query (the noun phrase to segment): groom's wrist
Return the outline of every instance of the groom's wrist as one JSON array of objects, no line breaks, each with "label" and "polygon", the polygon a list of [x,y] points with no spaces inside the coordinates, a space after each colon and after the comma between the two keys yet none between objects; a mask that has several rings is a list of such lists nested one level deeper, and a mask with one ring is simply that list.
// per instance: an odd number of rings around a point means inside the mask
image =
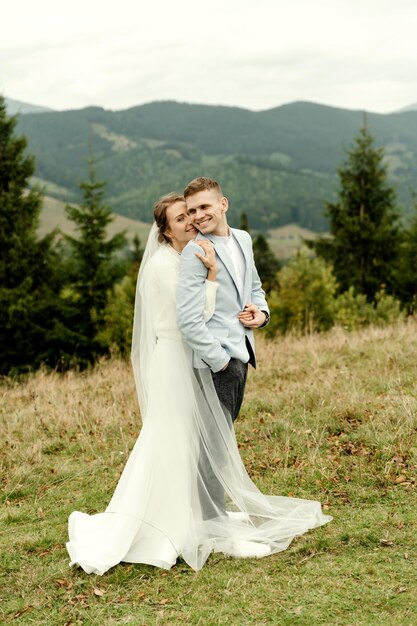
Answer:
[{"label": "groom's wrist", "polygon": [[257,328],[262,328],[266,326],[269,323],[270,319],[270,315],[268,311],[262,310],[260,311],[264,314],[265,318],[264,322]]}]

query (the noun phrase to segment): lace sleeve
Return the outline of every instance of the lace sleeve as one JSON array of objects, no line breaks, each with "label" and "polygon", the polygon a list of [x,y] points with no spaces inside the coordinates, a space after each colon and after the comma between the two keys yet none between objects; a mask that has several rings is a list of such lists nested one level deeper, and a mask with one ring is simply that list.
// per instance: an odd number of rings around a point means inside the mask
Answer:
[{"label": "lace sleeve", "polygon": [[217,282],[206,280],[205,283],[205,295],[204,318],[205,323],[213,316],[215,308],[216,300],[216,294],[218,286]]}]

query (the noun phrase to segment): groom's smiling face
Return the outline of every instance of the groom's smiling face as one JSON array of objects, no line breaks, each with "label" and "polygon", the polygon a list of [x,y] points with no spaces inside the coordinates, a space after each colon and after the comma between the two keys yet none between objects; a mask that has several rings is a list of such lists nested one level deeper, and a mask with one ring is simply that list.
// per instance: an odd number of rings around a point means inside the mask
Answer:
[{"label": "groom's smiling face", "polygon": [[214,189],[203,190],[187,197],[186,202],[189,215],[194,226],[203,234],[212,234],[222,236],[228,235],[228,229],[226,217],[226,213],[228,206],[228,202],[226,198],[222,196]]}]

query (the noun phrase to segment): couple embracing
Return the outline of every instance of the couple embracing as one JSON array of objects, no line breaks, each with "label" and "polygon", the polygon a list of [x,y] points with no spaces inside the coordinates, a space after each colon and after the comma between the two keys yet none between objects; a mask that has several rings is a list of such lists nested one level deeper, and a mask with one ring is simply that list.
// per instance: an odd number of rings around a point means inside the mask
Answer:
[{"label": "couple embracing", "polygon": [[243,399],[248,365],[256,366],[253,330],[265,326],[269,320],[268,308],[253,258],[251,238],[245,231],[230,228],[227,223],[228,202],[216,180],[200,177],[190,182],[182,195],[170,194],[161,198],[154,206],[154,219],[139,273],[136,296],[132,348],[132,362],[142,419],[142,428],[105,513],[89,515],[76,511],[69,517],[69,541],[67,545],[72,565],[77,564],[88,573],[101,574],[120,562],[144,563],[167,569],[172,567],[180,556],[195,570],[201,569],[212,551],[243,558],[263,557],[286,549],[295,537],[332,519],[322,513],[320,502],[262,494],[248,476],[240,457],[233,427]]}]

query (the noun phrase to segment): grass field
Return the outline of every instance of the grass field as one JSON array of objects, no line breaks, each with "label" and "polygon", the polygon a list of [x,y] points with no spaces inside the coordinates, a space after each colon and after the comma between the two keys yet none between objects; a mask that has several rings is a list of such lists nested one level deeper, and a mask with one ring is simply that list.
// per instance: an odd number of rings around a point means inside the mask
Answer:
[{"label": "grass field", "polygon": [[90,372],[60,376],[40,372],[20,384],[6,379],[1,382],[2,482],[3,495],[1,549],[2,556],[0,622],[45,625],[203,625],[376,625],[415,626],[417,622],[417,367],[417,322],[349,334],[337,329],[325,335],[264,341],[258,332],[259,368],[250,374],[244,406],[235,428],[244,461],[254,481],[265,492],[320,500],[334,521],[295,540],[287,551],[261,560],[237,560],[213,554],[198,574],[181,562],[168,572],[147,566],[121,564],[102,577],[88,576],[81,570],[69,568],[65,547],[68,514],[74,509],[92,512],[105,508],[141,425],[129,365],[120,361],[103,362]]}]

